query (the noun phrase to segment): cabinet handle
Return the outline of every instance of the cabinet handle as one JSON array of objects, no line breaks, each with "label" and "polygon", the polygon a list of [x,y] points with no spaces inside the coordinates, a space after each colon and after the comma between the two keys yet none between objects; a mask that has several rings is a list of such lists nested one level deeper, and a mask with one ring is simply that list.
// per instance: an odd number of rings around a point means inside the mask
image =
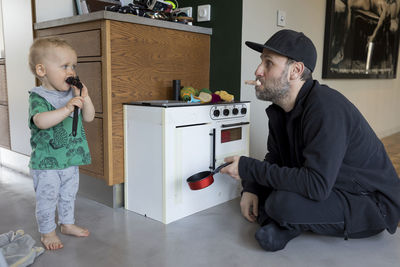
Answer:
[{"label": "cabinet handle", "polygon": [[212,170],[216,169],[215,168],[215,160],[216,162],[215,155],[215,149],[216,139],[215,141],[216,130],[215,128],[211,129],[213,130],[211,134],[210,132],[210,136],[212,136],[212,162],[210,167],[208,167]]},{"label": "cabinet handle", "polygon": [[244,125],[250,124],[250,122],[241,122],[239,123],[227,124],[223,124],[222,123],[221,128],[225,128]]}]

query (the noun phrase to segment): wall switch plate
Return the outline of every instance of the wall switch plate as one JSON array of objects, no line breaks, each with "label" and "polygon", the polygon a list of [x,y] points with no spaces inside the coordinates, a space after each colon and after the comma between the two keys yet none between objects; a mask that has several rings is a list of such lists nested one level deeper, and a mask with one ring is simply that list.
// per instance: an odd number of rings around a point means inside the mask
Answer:
[{"label": "wall switch plate", "polygon": [[278,10],[277,13],[277,25],[282,27],[286,26],[286,12],[282,10]]},{"label": "wall switch plate", "polygon": [[211,5],[207,4],[209,5],[204,5],[198,6],[197,15],[197,21],[199,22],[206,21],[210,21],[211,15]]},{"label": "wall switch plate", "polygon": [[183,8],[179,8],[175,9],[175,13],[178,14],[181,12],[182,12],[186,13],[188,17],[192,17],[192,7],[181,7]]}]

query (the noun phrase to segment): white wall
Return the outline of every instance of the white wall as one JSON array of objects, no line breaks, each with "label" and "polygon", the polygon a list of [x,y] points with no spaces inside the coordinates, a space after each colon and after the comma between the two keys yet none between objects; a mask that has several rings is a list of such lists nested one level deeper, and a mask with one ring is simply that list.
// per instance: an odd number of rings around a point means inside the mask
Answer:
[{"label": "white wall", "polygon": [[2,20],[3,22],[2,13],[2,1],[0,0],[0,58],[4,58],[4,45],[3,28],[3,24]]},{"label": "white wall", "polygon": [[36,0],[36,22],[40,22],[45,21],[72,16],[76,14],[75,7],[75,0]]},{"label": "white wall", "polygon": [[[400,64],[398,62],[397,79],[384,79],[346,80],[322,79],[322,63],[325,23],[326,1],[318,0],[256,0],[248,1],[244,0],[243,6],[242,51],[242,67],[241,80],[244,85],[244,80],[253,79],[255,70],[260,62],[259,54],[249,48],[243,43],[247,40],[263,43],[274,33],[283,28],[276,26],[276,14],[278,9],[286,11],[286,28],[304,32],[309,37],[313,40],[317,50],[318,56],[316,68],[313,75],[314,78],[338,90],[358,107],[379,137],[383,137],[391,134],[400,131],[400,121],[399,117],[400,111]],[[267,120],[264,110],[270,104],[256,99],[253,86],[243,85],[241,89],[241,100],[251,100],[251,139],[250,146],[251,156],[262,160],[266,152]]]},{"label": "white wall", "polygon": [[[2,6],[4,37],[4,49],[6,61],[6,67],[10,128],[11,150],[27,155],[29,155],[31,151],[29,140],[30,138],[30,131],[28,127],[28,92],[35,84],[35,80],[28,66],[28,58],[29,48],[33,41],[32,20],[31,1],[25,0],[2,0]],[[74,15],[74,0],[36,0],[36,8],[37,22],[65,17]]]},{"label": "white wall", "polygon": [[8,0],[2,0],[2,6],[4,38],[6,65],[7,84],[8,94],[8,104],[10,125],[11,145],[11,150],[25,154],[30,154],[31,149],[29,144],[30,132],[27,122],[28,118],[28,91],[35,85],[34,77],[31,73],[28,66],[28,51],[33,39],[31,12],[31,1],[26,0],[22,1]]}]

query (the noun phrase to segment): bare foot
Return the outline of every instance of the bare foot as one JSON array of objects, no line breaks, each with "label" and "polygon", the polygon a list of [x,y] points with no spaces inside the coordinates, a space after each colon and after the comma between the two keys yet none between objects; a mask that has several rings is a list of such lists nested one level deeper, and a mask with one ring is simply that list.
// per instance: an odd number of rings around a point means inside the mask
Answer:
[{"label": "bare foot", "polygon": [[71,235],[78,237],[85,237],[89,236],[90,233],[88,229],[79,227],[79,226],[72,224],[62,224],[61,227],[61,232],[62,234]]},{"label": "bare foot", "polygon": [[56,234],[55,230],[51,232],[46,234],[41,234],[41,241],[47,250],[55,250],[63,248],[63,245],[61,241]]}]

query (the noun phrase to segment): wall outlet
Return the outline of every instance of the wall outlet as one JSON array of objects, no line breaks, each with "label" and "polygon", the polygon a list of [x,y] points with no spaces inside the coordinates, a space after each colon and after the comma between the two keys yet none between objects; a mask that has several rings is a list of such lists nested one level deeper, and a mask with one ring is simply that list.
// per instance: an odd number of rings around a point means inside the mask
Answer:
[{"label": "wall outlet", "polygon": [[211,15],[211,5],[207,4],[209,5],[204,5],[198,6],[197,15],[197,21],[199,22],[206,21],[210,21]]},{"label": "wall outlet", "polygon": [[192,17],[192,7],[184,7],[180,8],[175,9],[174,13],[175,12],[177,14],[181,13],[182,12],[186,13],[188,17]]},{"label": "wall outlet", "polygon": [[278,10],[277,13],[277,25],[282,27],[286,26],[286,12],[282,10]]}]

